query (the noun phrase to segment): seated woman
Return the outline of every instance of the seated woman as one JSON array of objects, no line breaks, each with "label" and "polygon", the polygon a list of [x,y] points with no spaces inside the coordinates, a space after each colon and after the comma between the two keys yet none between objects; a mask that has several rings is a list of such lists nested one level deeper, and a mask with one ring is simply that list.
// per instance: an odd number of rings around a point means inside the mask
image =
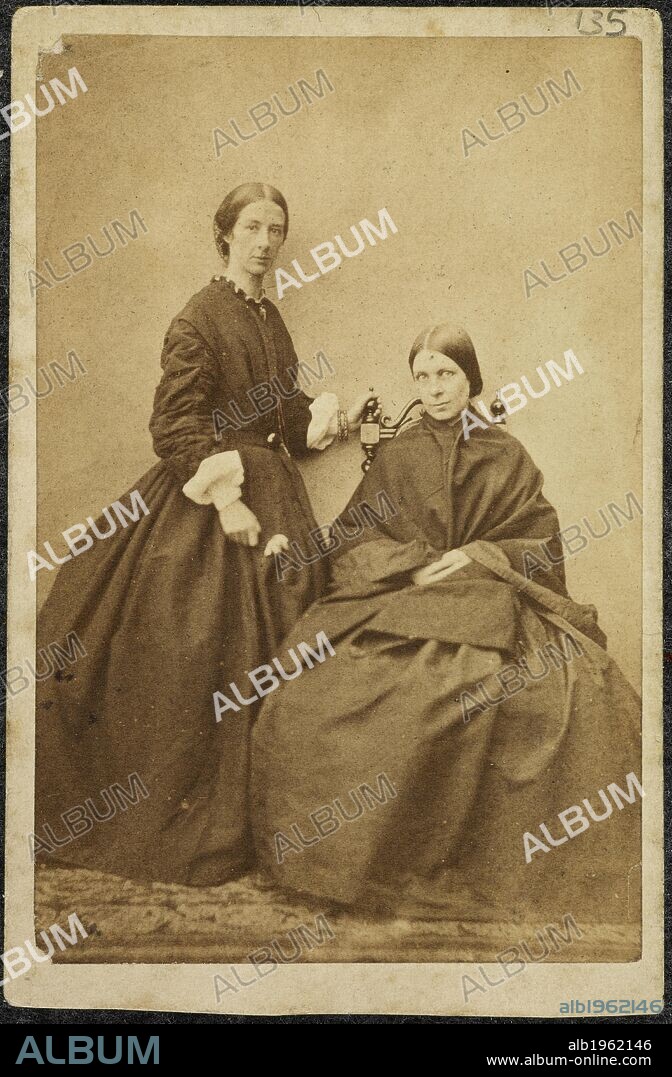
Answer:
[{"label": "seated woman", "polygon": [[[269,877],[284,889],[390,915],[485,919],[572,914],[577,920],[616,923],[635,920],[639,851],[640,700],[607,653],[594,608],[577,604],[567,595],[556,513],[542,494],[543,477],[521,444],[502,427],[463,423],[462,411],[483,387],[473,343],[465,332],[442,324],[418,336],[409,360],[425,414],[382,448],[339,521],[354,536],[334,553],[332,591],[308,609],[292,632],[293,640],[325,635],[336,654],[267,697],[253,733],[253,826],[259,859]],[[353,527],[350,508],[385,491],[397,512],[372,527]]]}]

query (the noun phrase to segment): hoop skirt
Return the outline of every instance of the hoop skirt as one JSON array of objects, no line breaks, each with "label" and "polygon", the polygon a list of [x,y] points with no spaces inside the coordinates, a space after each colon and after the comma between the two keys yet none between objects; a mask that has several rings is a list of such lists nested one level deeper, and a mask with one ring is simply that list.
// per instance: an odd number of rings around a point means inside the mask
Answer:
[{"label": "hoop skirt", "polygon": [[[280,533],[303,546],[315,521],[293,455],[305,454],[311,402],[287,373],[297,362],[289,334],[272,303],[257,304],[220,278],[195,295],[167,331],[150,429],[159,461],[135,485],[149,512],[63,565],[38,619],[38,647],[76,633],[87,655],[37,684],[36,862],[92,868],[131,878],[199,885],[221,884],[253,866],[248,804],[251,729],[258,705],[253,704],[217,723],[212,694],[236,683],[249,698],[247,672],[278,655],[281,642],[306,607],[323,591],[325,563],[317,562],[281,582],[263,549],[271,536]],[[227,540],[213,504],[195,504],[182,490],[205,459],[237,450],[244,472],[242,498],[262,526],[258,547],[252,549]],[[271,383],[284,389],[280,405],[258,416],[251,407],[249,389]],[[219,441],[214,438],[213,412],[217,408],[232,417]],[[131,789],[131,802],[109,794],[115,784]],[[96,525],[102,534],[110,527],[104,517]]]},{"label": "hoop skirt", "polygon": [[[324,631],[336,652],[331,660],[265,700],[253,733],[253,821],[259,859],[268,877],[285,890],[388,914],[477,920],[572,914],[584,921],[637,922],[640,860],[640,801],[629,774],[641,781],[640,700],[607,653],[594,608],[573,603],[566,590],[556,514],[542,493],[543,478],[520,443],[499,427],[475,431],[466,442],[459,426],[425,417],[383,448],[340,519],[354,537],[334,555],[334,587],[305,613],[294,632],[302,639]],[[433,585],[415,586],[411,573],[459,547],[471,562]],[[383,490],[398,511],[374,527],[353,529],[353,506]],[[552,560],[549,572],[531,570]]]}]

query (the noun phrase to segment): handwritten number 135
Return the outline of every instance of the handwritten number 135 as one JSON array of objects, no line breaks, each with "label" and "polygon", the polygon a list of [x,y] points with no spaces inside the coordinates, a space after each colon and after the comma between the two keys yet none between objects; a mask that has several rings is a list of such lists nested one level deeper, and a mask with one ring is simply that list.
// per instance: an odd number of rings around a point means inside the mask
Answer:
[{"label": "handwritten number 135", "polygon": [[[586,30],[581,28],[581,23],[584,10],[578,14],[576,25],[579,33],[590,36],[594,36],[603,32],[602,20],[604,12],[600,10],[593,9],[591,13],[592,15],[592,24],[597,28],[593,30]],[[622,36],[626,31],[626,26],[624,20],[617,18],[612,18],[612,16],[626,13],[626,9],[615,9],[608,11],[606,19],[607,23],[612,24],[616,23],[621,25],[622,29],[617,31],[604,31],[606,36]]]}]

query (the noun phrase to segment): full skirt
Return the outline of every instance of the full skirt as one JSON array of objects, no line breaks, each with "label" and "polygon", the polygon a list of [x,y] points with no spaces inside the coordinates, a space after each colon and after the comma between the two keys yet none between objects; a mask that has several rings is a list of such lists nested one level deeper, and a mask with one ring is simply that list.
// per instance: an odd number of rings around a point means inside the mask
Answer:
[{"label": "full skirt", "polygon": [[[246,673],[280,655],[279,645],[305,608],[322,592],[326,580],[323,561],[277,580],[273,556],[264,557],[264,545],[273,534],[282,533],[305,549],[309,530],[316,526],[299,472],[286,453],[267,452],[264,465],[246,484],[245,500],[263,526],[258,548],[246,548],[225,539],[214,507],[191,503],[164,462],[157,463],[136,485],[150,512],[82,553],[62,567],[38,619],[38,645],[47,646],[75,631],[87,654],[37,684],[36,855],[37,864],[70,865],[101,870],[144,881],[157,880],[195,885],[219,885],[254,866],[249,817],[250,734],[258,703],[216,718],[212,694],[235,684],[246,699],[254,696]],[[129,799],[110,792],[115,785],[131,790]]]}]

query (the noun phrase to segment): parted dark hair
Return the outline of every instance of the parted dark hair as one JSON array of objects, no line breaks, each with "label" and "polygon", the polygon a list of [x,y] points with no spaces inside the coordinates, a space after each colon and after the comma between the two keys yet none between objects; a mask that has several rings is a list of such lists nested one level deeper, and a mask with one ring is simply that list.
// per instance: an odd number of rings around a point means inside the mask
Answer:
[{"label": "parted dark hair", "polygon": [[417,354],[424,349],[441,353],[452,359],[463,371],[469,382],[470,396],[477,396],[482,392],[483,386],[482,378],[473,342],[466,331],[450,323],[441,323],[429,327],[421,332],[414,341],[409,357],[409,364],[412,372]]},{"label": "parted dark hair", "polygon": [[272,201],[283,210],[285,218],[283,239],[287,236],[289,219],[288,208],[285,198],[277,189],[270,185],[257,182],[251,182],[239,185],[228,193],[216,212],[214,219],[214,230],[216,247],[221,257],[226,261],[229,254],[229,245],[224,236],[230,233],[243,209],[248,205],[257,201],[266,200]]}]

